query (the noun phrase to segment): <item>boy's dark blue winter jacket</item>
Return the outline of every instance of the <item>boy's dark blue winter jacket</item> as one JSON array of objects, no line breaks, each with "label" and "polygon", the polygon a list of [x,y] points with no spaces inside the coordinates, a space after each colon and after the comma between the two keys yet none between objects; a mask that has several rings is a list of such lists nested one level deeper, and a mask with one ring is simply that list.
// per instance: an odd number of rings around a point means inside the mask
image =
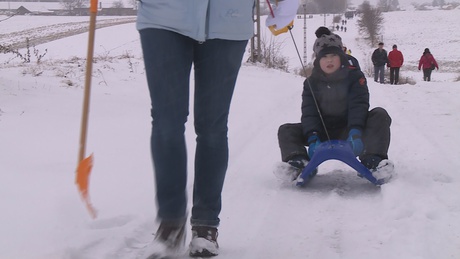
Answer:
[{"label": "boy's dark blue winter jacket", "polygon": [[309,86],[310,85],[313,91],[326,126],[328,130],[344,130],[354,128],[362,130],[365,125],[369,108],[369,93],[366,79],[363,73],[358,69],[347,66],[343,67],[334,73],[327,76],[319,69],[319,65],[315,66],[311,76],[305,80],[302,98],[302,115],[301,120],[304,132],[304,135],[307,139],[313,132],[317,132],[321,136],[325,136],[325,131],[323,126]]}]

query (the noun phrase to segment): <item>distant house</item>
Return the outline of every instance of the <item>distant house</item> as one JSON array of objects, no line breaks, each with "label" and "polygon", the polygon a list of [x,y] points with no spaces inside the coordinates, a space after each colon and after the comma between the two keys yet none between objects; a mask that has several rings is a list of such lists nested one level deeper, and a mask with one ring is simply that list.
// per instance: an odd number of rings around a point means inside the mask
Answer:
[{"label": "distant house", "polygon": [[98,13],[99,15],[114,16],[122,16],[120,15],[127,16],[133,16],[137,14],[137,10],[136,10],[132,8],[102,8]]},{"label": "distant house", "polygon": [[[32,15],[68,15],[85,16],[89,15],[89,7],[81,8],[75,8],[71,11],[65,9],[60,2],[6,2],[0,1],[0,14]],[[102,8],[101,3],[99,6],[98,15],[111,16],[134,16],[137,14],[137,10],[133,8],[117,8],[113,7],[107,8]]]},{"label": "distant house", "polygon": [[58,2],[0,2],[0,13],[10,14],[25,15],[53,15],[55,12],[55,10],[62,10],[62,5]]},{"label": "distant house", "polygon": [[81,16],[88,16],[90,14],[89,9],[90,8],[74,8],[72,11],[72,15]]},{"label": "distant house", "polygon": [[[132,8],[99,8],[98,13],[98,15],[105,16],[134,16],[137,14],[137,10],[135,10]],[[83,16],[87,16],[90,14],[89,9],[89,8],[85,7],[87,8],[74,8],[71,13],[71,15]]]},{"label": "distant house", "polygon": [[354,17],[355,15],[355,11],[346,11],[345,14],[345,18],[350,19]]},{"label": "distant house", "polygon": [[23,15],[29,14],[33,13],[23,6],[20,6],[17,10],[16,8],[16,14],[19,15]]}]

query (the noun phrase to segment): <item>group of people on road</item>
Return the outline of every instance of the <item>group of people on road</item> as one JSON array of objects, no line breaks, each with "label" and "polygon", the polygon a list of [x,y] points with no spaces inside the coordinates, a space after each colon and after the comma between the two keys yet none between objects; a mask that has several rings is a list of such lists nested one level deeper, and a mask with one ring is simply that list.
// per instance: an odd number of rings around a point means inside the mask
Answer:
[{"label": "group of people on road", "polygon": [[[371,59],[374,66],[374,81],[384,85],[385,73],[385,64],[390,70],[390,84],[399,84],[399,72],[404,62],[404,57],[402,53],[398,48],[396,44],[392,45],[392,49],[387,55],[387,51],[384,48],[384,43],[380,42],[377,49],[375,49],[372,55]],[[418,70],[423,70],[423,77],[424,81],[431,81],[431,74],[434,69],[440,69],[436,61],[428,48],[425,48],[424,52],[419,61]]]}]

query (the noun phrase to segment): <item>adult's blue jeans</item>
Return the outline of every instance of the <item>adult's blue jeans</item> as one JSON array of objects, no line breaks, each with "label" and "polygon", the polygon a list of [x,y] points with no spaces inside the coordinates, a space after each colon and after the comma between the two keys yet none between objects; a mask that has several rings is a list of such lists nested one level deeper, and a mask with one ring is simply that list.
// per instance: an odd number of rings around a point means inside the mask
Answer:
[{"label": "adult's blue jeans", "polygon": [[379,81],[381,84],[384,84],[384,79],[385,65],[381,65],[383,66],[374,66],[374,81],[377,82]]},{"label": "adult's blue jeans", "polygon": [[155,174],[158,217],[162,222],[184,222],[187,217],[187,154],[185,140],[185,125],[189,112],[190,74],[193,63],[194,69],[194,125],[196,136],[195,168],[191,225],[218,226],[221,207],[221,194],[228,163],[228,152],[227,125],[230,105],[247,40],[237,41],[214,39],[201,42],[171,31],[159,29],[145,29],[140,31],[140,35],[151,102],[152,131],[151,136],[151,151]]}]

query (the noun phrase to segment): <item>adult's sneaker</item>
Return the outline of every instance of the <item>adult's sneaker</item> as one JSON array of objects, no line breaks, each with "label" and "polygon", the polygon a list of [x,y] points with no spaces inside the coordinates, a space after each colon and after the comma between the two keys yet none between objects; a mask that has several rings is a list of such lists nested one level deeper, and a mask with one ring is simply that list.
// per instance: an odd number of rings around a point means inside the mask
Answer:
[{"label": "adult's sneaker", "polygon": [[219,246],[217,242],[218,232],[217,228],[213,227],[203,226],[192,226],[192,239],[189,248],[189,253],[190,257],[211,257],[215,256],[219,254]]},{"label": "adult's sneaker", "polygon": [[176,223],[162,222],[159,227],[151,244],[148,245],[146,249],[144,254],[148,255],[147,259],[165,259],[174,257],[179,255],[183,252],[185,245],[185,223],[178,224]]}]

